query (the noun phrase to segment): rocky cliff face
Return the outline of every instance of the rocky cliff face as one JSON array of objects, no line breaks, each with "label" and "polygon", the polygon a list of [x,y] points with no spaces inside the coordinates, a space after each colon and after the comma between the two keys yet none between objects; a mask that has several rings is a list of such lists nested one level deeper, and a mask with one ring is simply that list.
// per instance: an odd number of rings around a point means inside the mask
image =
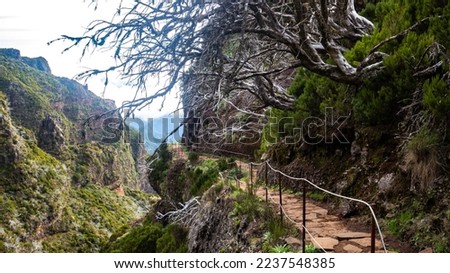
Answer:
[{"label": "rocky cliff face", "polygon": [[200,253],[237,252],[249,252],[260,251],[260,245],[252,244],[253,243],[262,241],[260,228],[256,222],[251,220],[246,217],[240,217],[233,215],[236,200],[231,197],[232,190],[227,187],[216,193],[212,193],[218,190],[219,185],[214,185],[202,200],[202,205],[191,224],[188,239],[189,252]]},{"label": "rocky cliff face", "polygon": [[46,59],[42,57],[32,58],[25,57],[21,56],[20,51],[16,49],[10,48],[6,49],[0,49],[0,55],[2,55],[6,57],[20,61],[38,70],[51,74],[51,70],[49,65]]},{"label": "rocky cliff face", "polygon": [[[121,119],[117,113],[99,118],[86,119],[114,109],[113,102],[104,100],[96,96],[84,86],[72,80],[52,76],[47,62],[43,58],[31,59],[21,56],[17,49],[0,50],[0,212],[0,252],[96,252],[106,243],[112,234],[144,216],[152,205],[153,197],[140,191],[141,186],[145,182],[140,181],[130,142],[132,138],[124,138],[120,130]],[[116,125],[105,129],[106,122]],[[138,149],[135,153],[141,153]]]}]

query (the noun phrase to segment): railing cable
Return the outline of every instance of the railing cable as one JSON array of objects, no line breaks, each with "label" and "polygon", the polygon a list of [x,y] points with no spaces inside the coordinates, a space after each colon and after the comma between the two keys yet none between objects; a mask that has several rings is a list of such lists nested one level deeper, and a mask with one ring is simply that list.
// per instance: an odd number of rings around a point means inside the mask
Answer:
[{"label": "railing cable", "polygon": [[252,162],[249,164],[260,166],[264,164],[268,164],[266,165],[273,171],[282,175],[287,178],[291,179],[295,181],[303,181],[307,183],[318,190],[334,196],[336,197],[345,199],[363,204],[368,207],[372,216],[378,231],[382,245],[383,249],[387,253],[386,245],[385,244],[383,235],[380,227],[379,222],[371,205],[368,203],[362,200],[338,194],[325,189],[317,185],[305,178],[299,178],[291,176],[279,170],[274,168],[268,161],[263,162],[265,163],[256,163]]}]

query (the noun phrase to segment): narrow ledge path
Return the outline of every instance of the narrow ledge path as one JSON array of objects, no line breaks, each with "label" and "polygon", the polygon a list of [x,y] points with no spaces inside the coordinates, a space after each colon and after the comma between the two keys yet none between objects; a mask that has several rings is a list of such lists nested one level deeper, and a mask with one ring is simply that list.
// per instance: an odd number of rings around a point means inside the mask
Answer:
[{"label": "narrow ledge path", "polygon": [[[349,218],[344,221],[337,216],[330,213],[328,209],[320,205],[314,203],[310,200],[306,200],[306,227],[309,232],[314,238],[307,234],[305,242],[314,244],[315,248],[319,249],[323,249],[328,252],[349,253],[357,253],[370,252],[371,244],[371,240],[370,227],[368,226],[366,230],[355,230],[350,228],[348,223],[355,219]],[[302,224],[303,219],[302,210],[303,210],[301,197],[297,195],[283,192],[282,197],[282,203],[285,214],[291,219],[297,223],[296,225],[299,230],[302,230]],[[272,198],[270,200],[274,206],[279,206],[279,192],[269,188],[269,194]],[[375,244],[376,252],[384,252],[380,239],[376,239]],[[260,188],[255,192],[258,197],[265,199],[265,189]]]},{"label": "narrow ledge path", "polygon": [[[350,223],[357,220],[354,218],[341,219],[336,215],[331,214],[329,210],[324,206],[315,203],[311,200],[306,199],[306,228],[309,232],[306,236],[306,240],[307,244],[313,244],[316,249],[322,249],[327,252],[346,253],[370,253],[371,247],[371,241],[370,226],[363,230],[356,230],[350,227]],[[301,232],[302,228],[303,215],[302,198],[295,194],[282,191],[282,204],[284,212],[291,220],[295,221],[297,227]],[[279,190],[269,189],[268,192],[270,197],[269,200],[273,206],[279,208]],[[375,252],[385,253],[380,239],[376,237],[375,244]],[[256,195],[265,201],[266,195],[265,188],[259,187],[256,191]],[[301,238],[287,238],[286,241],[290,244],[301,245]],[[246,171],[250,172],[249,164],[240,161],[236,164]],[[257,177],[257,168],[253,168],[253,178]],[[247,186],[245,182],[239,183],[244,190]]]}]

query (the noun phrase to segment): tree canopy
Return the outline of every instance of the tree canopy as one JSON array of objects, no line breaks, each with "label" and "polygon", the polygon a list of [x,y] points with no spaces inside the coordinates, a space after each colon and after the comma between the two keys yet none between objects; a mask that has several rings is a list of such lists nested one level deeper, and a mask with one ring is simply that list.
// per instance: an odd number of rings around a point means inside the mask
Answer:
[{"label": "tree canopy", "polygon": [[[312,72],[342,83],[357,85],[376,76],[384,68],[383,59],[388,55],[382,50],[385,43],[401,39],[410,31],[426,23],[430,18],[424,18],[377,43],[356,62],[349,60],[346,52],[362,39],[370,35],[375,28],[371,21],[357,13],[354,0],[337,1],[333,0],[272,0],[268,1],[252,0],[229,0],[217,1],[197,0],[153,1],[137,0],[133,1],[122,1],[111,21],[98,20],[91,23],[85,34],[78,36],[63,35],[60,39],[73,42],[66,50],[76,46],[83,47],[82,55],[91,50],[108,49],[113,50],[116,64],[110,67],[90,70],[78,75],[81,79],[104,73],[107,77],[109,72],[119,71],[123,77],[141,89],[148,91],[148,97],[128,103],[127,107],[144,106],[158,97],[163,97],[186,78],[198,84],[213,82],[216,89],[212,91],[216,96],[223,97],[234,89],[249,92],[261,102],[261,107],[268,106],[284,109],[293,109],[294,98],[287,92],[283,81],[290,81],[293,69],[303,67]],[[161,77],[167,82],[160,90],[152,90],[146,84],[148,78],[157,76]],[[440,63],[429,64],[428,69],[432,69]]]}]

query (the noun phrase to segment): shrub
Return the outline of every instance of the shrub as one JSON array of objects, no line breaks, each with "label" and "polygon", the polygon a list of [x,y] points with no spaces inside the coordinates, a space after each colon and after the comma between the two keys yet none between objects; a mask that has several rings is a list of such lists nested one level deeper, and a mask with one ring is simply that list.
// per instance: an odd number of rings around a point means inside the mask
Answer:
[{"label": "shrub", "polygon": [[189,151],[188,156],[188,160],[192,162],[194,162],[198,161],[199,157],[198,153],[194,151]]},{"label": "shrub", "polygon": [[270,248],[269,252],[272,253],[285,253],[290,252],[290,248],[289,245],[284,244],[282,245],[277,245],[273,247]]},{"label": "shrub", "polygon": [[157,192],[160,192],[160,185],[164,180],[167,174],[167,170],[169,169],[169,164],[172,158],[172,153],[170,152],[168,148],[167,143],[162,143],[158,151],[158,159],[152,163],[151,167],[151,171],[150,171],[148,176],[150,184],[154,187]]},{"label": "shrub", "polygon": [[317,253],[321,252],[313,245],[315,244],[307,244],[305,247],[305,253]]},{"label": "shrub", "polygon": [[388,229],[391,234],[398,236],[403,234],[407,229],[411,223],[413,218],[413,213],[409,211],[405,211],[400,214],[398,218],[395,218],[388,221],[387,226],[388,224]]},{"label": "shrub", "polygon": [[405,163],[411,174],[411,181],[413,184],[418,184],[423,191],[431,187],[433,182],[439,174],[440,159],[438,151],[439,136],[436,132],[423,128],[413,137],[412,137],[407,146],[407,151],[405,157]]},{"label": "shrub", "polygon": [[119,253],[182,253],[187,252],[187,230],[181,226],[173,224],[164,227],[159,223],[154,223],[148,218],[142,225],[132,229],[130,232],[121,237],[116,241],[111,244],[107,251]]},{"label": "shrub", "polygon": [[430,80],[426,80],[423,86],[424,93],[423,100],[425,108],[433,115],[438,118],[445,118],[449,117],[450,101],[450,95],[449,90],[450,88],[444,80],[438,77],[435,77]]},{"label": "shrub", "polygon": [[248,194],[242,191],[236,191],[235,195],[235,199],[233,212],[233,216],[245,216],[252,220],[259,218],[264,215],[264,205],[260,199],[253,195]]},{"label": "shrub", "polygon": [[194,168],[192,175],[193,182],[190,190],[191,194],[195,196],[195,195],[200,196],[216,182],[218,178],[219,174],[219,170],[217,164],[214,160],[204,160],[202,164]]},{"label": "shrub", "polygon": [[157,249],[157,240],[162,237],[163,233],[161,224],[154,224],[148,221],[141,226],[133,229],[127,234],[112,244],[110,248],[110,252],[127,253],[156,253]]},{"label": "shrub", "polygon": [[229,165],[227,160],[224,158],[220,158],[217,162],[219,171],[223,172],[224,171],[228,169],[230,165]]},{"label": "shrub", "polygon": [[175,224],[171,224],[164,228],[163,235],[156,241],[157,253],[185,253],[188,251],[187,238],[188,233],[186,229],[179,225]]}]

